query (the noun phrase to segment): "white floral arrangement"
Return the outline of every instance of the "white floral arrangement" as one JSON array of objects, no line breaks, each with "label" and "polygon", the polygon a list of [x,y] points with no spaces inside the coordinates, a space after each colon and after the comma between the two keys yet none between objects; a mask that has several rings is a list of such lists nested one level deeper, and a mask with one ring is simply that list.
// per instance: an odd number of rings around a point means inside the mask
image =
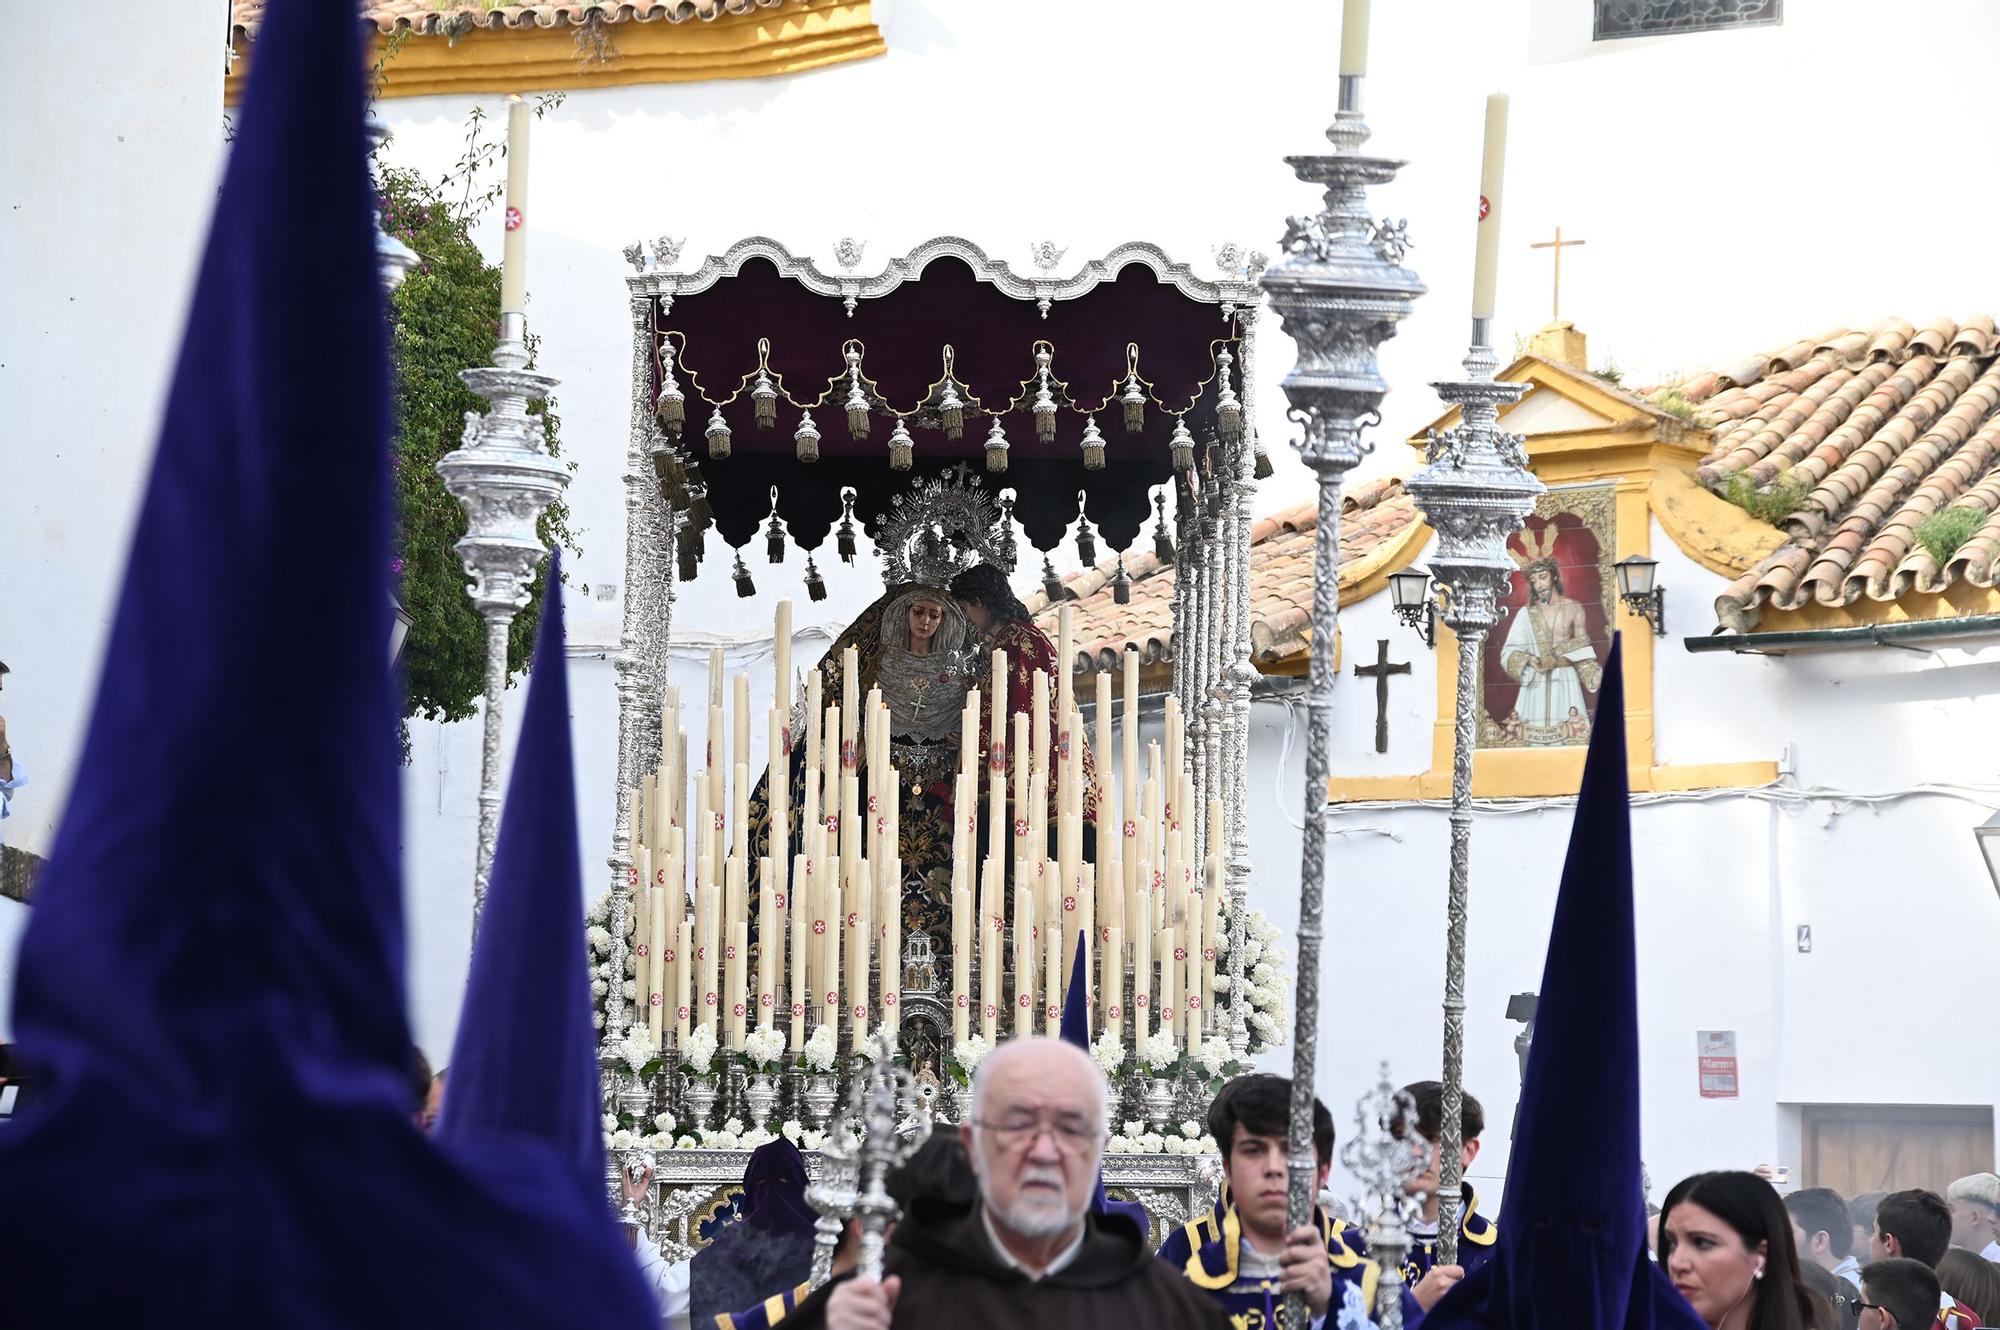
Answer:
[{"label": "white floral arrangement", "polygon": [[788,1119],[782,1125],[780,1133],[802,1151],[811,1151],[820,1149],[824,1143],[826,1133],[820,1130],[803,1128],[801,1123],[796,1119]]},{"label": "white floral arrangement", "polygon": [[644,1074],[647,1068],[658,1059],[649,1029],[645,1024],[635,1023],[628,1028],[626,1035],[613,1046],[612,1052],[624,1062],[634,1074]]},{"label": "white floral arrangement", "polygon": [[1156,1076],[1168,1073],[1179,1060],[1181,1055],[1180,1046],[1170,1027],[1163,1027],[1140,1041],[1137,1051],[1140,1061]]},{"label": "white floral arrangement", "polygon": [[712,1074],[714,1058],[718,1047],[713,1023],[704,1023],[692,1029],[683,1051],[683,1065],[691,1075],[706,1076]]},{"label": "white floral arrangement", "polygon": [[802,1050],[802,1055],[807,1068],[816,1073],[827,1073],[833,1069],[836,1058],[836,1035],[831,1021],[821,1024],[808,1038]]},{"label": "white floral arrangement", "polygon": [[1109,1153],[1132,1154],[1171,1154],[1192,1156],[1218,1153],[1202,1125],[1190,1119],[1180,1123],[1177,1133],[1159,1133],[1149,1130],[1144,1122],[1132,1120],[1123,1123],[1123,1130],[1111,1137],[1108,1147]]},{"label": "white floral arrangement", "polygon": [[759,1071],[766,1071],[784,1058],[787,1045],[787,1036],[784,1030],[774,1023],[770,1026],[751,1031],[744,1038],[744,1057]]},{"label": "white floral arrangement", "polygon": [[1123,1079],[1123,1070],[1127,1055],[1118,1032],[1107,1027],[1090,1047],[1091,1056],[1108,1083],[1116,1084]]},{"label": "white floral arrangement", "polygon": [[954,1045],[952,1057],[967,1084],[975,1074],[979,1066],[992,1050],[992,1045],[980,1034],[971,1034],[967,1039]]},{"label": "white floral arrangement", "polygon": [[898,1048],[898,1031],[886,1017],[870,1034],[869,1039],[880,1044],[888,1054],[894,1055]]},{"label": "white floral arrangement", "polygon": [[[1244,918],[1243,980],[1247,1005],[1248,1052],[1251,1056],[1284,1045],[1289,1021],[1289,996],[1293,981],[1285,969],[1289,958],[1278,945],[1280,935],[1261,909],[1251,909]],[[1226,925],[1218,931],[1215,988],[1218,1006],[1226,1014],[1230,1009],[1229,927],[1226,922],[1229,900],[1225,894],[1221,901]]]},{"label": "white floral arrangement", "polygon": [[[593,1026],[601,1032],[606,1024],[604,1007],[610,991],[613,978],[610,961],[613,939],[610,929],[611,892],[606,891],[586,912],[585,927],[586,954],[593,1002]],[[628,1001],[636,997],[636,957],[632,954],[629,943],[636,930],[636,917],[629,910],[625,930],[628,942],[625,959],[622,990]]]}]

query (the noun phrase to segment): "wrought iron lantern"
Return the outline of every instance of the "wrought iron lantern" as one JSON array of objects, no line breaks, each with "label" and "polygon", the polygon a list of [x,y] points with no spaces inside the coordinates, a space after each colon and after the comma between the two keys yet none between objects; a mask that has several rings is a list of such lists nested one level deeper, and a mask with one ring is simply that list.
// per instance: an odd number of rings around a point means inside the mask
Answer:
[{"label": "wrought iron lantern", "polygon": [[1664,588],[1656,585],[1658,561],[1647,556],[1634,554],[1614,563],[1620,599],[1628,611],[1648,620],[1657,636],[1665,636],[1664,613]]},{"label": "wrought iron lantern", "polygon": [[1389,579],[1394,611],[1399,622],[1416,630],[1427,648],[1435,645],[1437,610],[1430,574],[1424,569],[1408,568],[1389,575]]}]

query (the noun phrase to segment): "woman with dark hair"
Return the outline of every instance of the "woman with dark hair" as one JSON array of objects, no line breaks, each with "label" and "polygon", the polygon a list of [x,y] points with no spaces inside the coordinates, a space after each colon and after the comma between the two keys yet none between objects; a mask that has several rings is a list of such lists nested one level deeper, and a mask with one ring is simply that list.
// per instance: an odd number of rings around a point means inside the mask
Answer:
[{"label": "woman with dark hair", "polygon": [[1819,1330],[1837,1325],[1830,1307],[1803,1283],[1788,1216],[1776,1191],[1763,1179],[1750,1172],[1722,1171],[1692,1175],[1673,1188],[1662,1207],[1658,1264],[1711,1330]]},{"label": "woman with dark hair", "polygon": [[[949,590],[975,632],[981,635],[982,652],[1004,651],[1007,658],[1007,712],[1010,725],[1013,714],[1033,716],[1033,677],[1038,670],[1047,676],[1049,693],[1049,752],[1059,758],[1062,752],[1063,718],[1057,715],[1055,704],[1061,669],[1074,669],[1074,662],[1057,662],[1055,646],[1013,591],[1004,572],[989,564],[977,564],[953,576]],[[1084,811],[1086,823],[1096,823],[1096,770],[1092,749],[1078,734],[1073,741],[1081,744],[1082,772],[1086,790]],[[990,752],[990,711],[982,705],[980,721],[980,750]],[[1055,791],[1052,780],[1049,792],[1053,814]],[[983,683],[990,675],[983,668],[978,675]],[[1011,742],[1011,735],[1002,735],[1001,742]]]},{"label": "woman with dark hair", "polygon": [[1974,1313],[1982,1326],[2000,1325],[2000,1266],[1976,1253],[1953,1246],[1938,1261],[1936,1271],[1942,1289]]}]

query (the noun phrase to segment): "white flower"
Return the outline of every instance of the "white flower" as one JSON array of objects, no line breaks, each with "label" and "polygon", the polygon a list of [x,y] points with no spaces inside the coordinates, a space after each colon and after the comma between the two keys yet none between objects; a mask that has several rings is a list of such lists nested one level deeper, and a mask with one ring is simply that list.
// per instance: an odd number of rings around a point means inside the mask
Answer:
[{"label": "white flower", "polygon": [[802,1132],[799,1142],[800,1149],[807,1151],[818,1151],[824,1143],[825,1133],[820,1130],[809,1129]]},{"label": "white flower", "polygon": [[1229,1046],[1219,1038],[1213,1038],[1201,1042],[1194,1057],[1211,1079],[1218,1078],[1222,1076],[1231,1056]]},{"label": "white flower", "polygon": [[628,1000],[636,1000],[636,982],[628,979],[624,982],[623,989],[623,996]]},{"label": "white flower", "polygon": [[1160,1153],[1164,1151],[1164,1139],[1161,1135],[1149,1131],[1139,1137],[1138,1142],[1144,1152],[1149,1153]]},{"label": "white flower", "polygon": [[1162,1072],[1171,1067],[1180,1054],[1171,1028],[1163,1027],[1143,1040],[1139,1047],[1140,1057],[1147,1067],[1155,1072]]},{"label": "white flower", "polygon": [[684,1134],[676,1139],[674,1149],[688,1149],[697,1148],[698,1142],[694,1136]]},{"label": "white flower", "polygon": [[739,1137],[745,1132],[745,1127],[740,1118],[731,1117],[725,1121],[723,1130],[730,1135]]},{"label": "white flower", "polygon": [[1101,1073],[1108,1079],[1112,1079],[1123,1065],[1127,1056],[1117,1031],[1106,1029],[1091,1047],[1091,1054]]},{"label": "white flower", "polygon": [[658,1150],[665,1150],[673,1148],[673,1137],[667,1133],[654,1133],[642,1138],[641,1142],[647,1149]]},{"label": "white flower", "polygon": [[1108,1150],[1113,1153],[1129,1153],[1131,1148],[1131,1143],[1128,1137],[1122,1134],[1115,1134],[1110,1139]]},{"label": "white flower", "polygon": [[618,1118],[616,1114],[610,1113],[606,1113],[603,1117],[602,1122],[604,1130],[608,1133],[618,1131]]},{"label": "white flower", "polygon": [[657,1130],[670,1136],[675,1130],[677,1123],[673,1115],[669,1112],[664,1112],[655,1116],[654,1123]]},{"label": "white flower", "polygon": [[626,1062],[631,1071],[638,1074],[655,1056],[652,1039],[647,1026],[636,1023],[628,1028],[626,1035],[615,1047],[614,1052]]},{"label": "white flower", "polygon": [[1123,1123],[1123,1134],[1128,1137],[1135,1138],[1143,1134],[1146,1129],[1144,1122],[1137,1120],[1128,1120]]},{"label": "white flower", "polygon": [[607,954],[611,947],[612,939],[607,929],[593,923],[586,931],[587,945],[593,953],[600,955]]},{"label": "white flower", "polygon": [[742,1136],[740,1144],[741,1148],[754,1150],[772,1141],[777,1139],[769,1130],[763,1127],[757,1127]]},{"label": "white flower", "polygon": [[969,1076],[975,1074],[979,1065],[991,1053],[991,1046],[983,1035],[973,1034],[965,1041],[956,1045],[953,1051],[953,1058]]},{"label": "white flower", "polygon": [[604,1027],[604,1013],[600,1010],[594,1010],[592,1014],[593,1022],[593,1028],[601,1031]]},{"label": "white flower", "polygon": [[1213,989],[1219,993],[1226,993],[1231,987],[1231,977],[1225,972],[1218,972],[1215,976],[1213,982]]},{"label": "white flower", "polygon": [[787,1041],[785,1032],[775,1024],[751,1032],[745,1036],[744,1049],[746,1055],[757,1068],[766,1069],[784,1056]]},{"label": "white flower", "polygon": [[1202,1126],[1193,1119],[1184,1120],[1180,1125],[1180,1130],[1183,1136],[1189,1138],[1198,1138],[1203,1132]]},{"label": "white flower", "polygon": [[630,1130],[621,1129],[613,1133],[610,1144],[611,1148],[615,1150],[628,1150],[634,1147],[634,1136]]},{"label": "white flower", "polygon": [[831,1022],[824,1022],[808,1038],[802,1052],[808,1068],[816,1072],[825,1073],[833,1068],[836,1056],[836,1035]]},{"label": "white flower", "polygon": [[684,1052],[684,1063],[691,1074],[706,1075],[709,1071],[718,1046],[713,1024],[705,1022],[693,1029],[688,1038]]},{"label": "white flower", "polygon": [[781,1134],[796,1145],[800,1142],[803,1131],[801,1122],[796,1119],[788,1119],[782,1124]]},{"label": "white flower", "polygon": [[591,992],[593,999],[601,1000],[608,995],[609,987],[608,981],[603,979],[594,979],[591,983]]},{"label": "white flower", "polygon": [[701,1133],[703,1147],[711,1149],[737,1149],[739,1144],[737,1134],[726,1130],[721,1131],[705,1130]]},{"label": "white flower", "polygon": [[607,981],[607,987],[611,972],[610,962],[606,961],[598,964],[595,968],[594,972],[597,977]]}]

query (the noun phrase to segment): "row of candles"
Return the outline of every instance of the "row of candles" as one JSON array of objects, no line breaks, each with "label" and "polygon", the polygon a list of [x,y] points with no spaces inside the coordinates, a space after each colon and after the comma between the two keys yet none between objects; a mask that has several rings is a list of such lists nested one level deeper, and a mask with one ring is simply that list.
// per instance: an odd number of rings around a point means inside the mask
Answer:
[{"label": "row of candles", "polygon": [[[950,907],[952,1040],[1056,1029],[1079,939],[1094,980],[1090,1029],[1138,1040],[1163,1028],[1194,1051],[1212,1006],[1223,869],[1216,854],[1198,862],[1184,726],[1176,698],[1167,699],[1164,742],[1140,742],[1138,653],[1124,658],[1122,710],[1114,737],[1113,675],[1095,675],[1097,786],[1085,789],[1082,722],[1070,677],[1034,672],[1029,710],[1009,713],[1006,655],[993,652],[989,688],[969,690],[961,719],[960,765],[953,775]],[[656,1048],[709,1023],[721,1047],[740,1052],[751,1029],[787,1028],[794,1052],[826,1021],[859,1031],[899,1020],[904,874],[899,852],[901,775],[893,760],[891,715],[878,690],[857,696],[857,658],[850,648],[842,662],[842,696],[828,705],[818,669],[807,673],[801,830],[789,856],[778,838],[757,857],[757,948],[752,958],[749,895],[752,765],[748,676],[725,681],[721,650],[710,654],[706,744],[692,764],[679,696],[670,689],[663,706],[659,767],[633,790],[636,992]],[[790,825],[790,712],[774,706],[767,714],[768,826]],[[776,606],[777,680],[791,680],[791,603]],[[1063,610],[1057,659],[1073,661],[1071,613]],[[1087,795],[1096,802],[1096,855],[1085,857]],[[1223,844],[1220,803],[1210,804],[1208,845]],[[978,829],[981,794],[990,813],[983,846]],[[978,747],[982,713],[991,742]]]}]

